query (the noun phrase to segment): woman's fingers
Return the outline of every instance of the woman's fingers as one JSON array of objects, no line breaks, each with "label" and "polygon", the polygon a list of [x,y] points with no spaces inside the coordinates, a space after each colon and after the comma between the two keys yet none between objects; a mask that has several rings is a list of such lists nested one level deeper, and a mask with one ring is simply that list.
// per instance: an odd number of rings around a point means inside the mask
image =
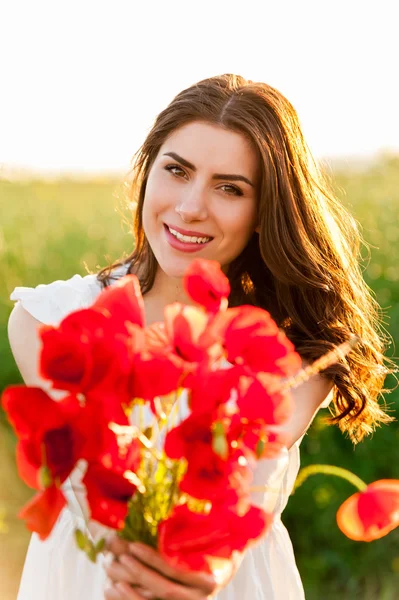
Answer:
[{"label": "woman's fingers", "polygon": [[[128,577],[128,581],[134,581],[136,585],[153,593],[154,597],[162,599],[185,600],[199,600],[204,597],[203,591],[195,587],[188,587],[180,584],[167,578],[153,569],[146,566],[131,556],[125,555],[121,555],[119,559],[122,565],[126,568],[129,573]],[[131,598],[135,598],[133,595]]]},{"label": "woman's fingers", "polygon": [[[151,573],[151,569],[146,569],[148,568],[131,557],[130,565],[123,564],[122,559],[125,559],[125,555],[121,555],[120,560],[110,562],[105,568],[106,573],[113,586],[111,593],[115,595],[119,594],[118,599],[120,598],[121,591],[117,590],[125,589],[124,594],[128,593],[132,585],[136,596],[131,594],[127,597],[137,598],[135,597],[150,599],[156,598],[158,592],[161,588],[162,584],[156,581],[154,591],[145,587],[142,582],[147,582],[150,586]],[[153,570],[152,575],[163,579],[163,587],[167,586],[170,582],[159,575]],[[148,572],[148,576],[142,573],[143,568]],[[123,587],[118,585],[123,583],[126,585]]]},{"label": "woman's fingers", "polygon": [[153,599],[155,596],[142,595],[138,590],[131,588],[127,583],[121,582],[117,584],[116,583],[116,587],[121,594],[121,600],[142,600],[145,598],[149,598]]},{"label": "woman's fingers", "polygon": [[178,569],[166,562],[159,552],[148,546],[138,543],[131,543],[129,546],[129,554],[133,554],[139,561],[157,571],[166,577],[173,580],[190,586],[199,588],[209,594],[215,590],[216,584],[215,578],[209,573],[198,571],[191,571]]},{"label": "woman's fingers", "polygon": [[112,582],[108,581],[104,592],[104,600],[125,600],[124,596],[123,596],[121,591],[116,588]]},{"label": "woman's fingers", "polygon": [[143,598],[149,598],[149,596],[142,595],[137,591],[132,588],[127,584],[122,583],[118,583],[109,587],[105,592],[104,600],[143,600]]},{"label": "woman's fingers", "polygon": [[110,586],[109,588],[105,590],[104,597],[105,600],[124,600],[120,593],[114,586]]},{"label": "woman's fingers", "polygon": [[129,542],[120,538],[117,534],[111,533],[106,538],[104,549],[105,552],[110,552],[116,556],[128,552]]},{"label": "woman's fingers", "polygon": [[[130,591],[131,586],[124,577],[126,574],[122,572],[122,568],[118,571],[110,568],[106,569],[108,576],[105,592],[104,600],[124,600],[126,597],[126,590]],[[155,596],[152,592],[136,585],[133,590],[136,595],[132,597],[136,598],[150,600],[154,600]],[[119,576],[122,580],[120,582]]]},{"label": "woman's fingers", "polygon": [[120,562],[114,560],[105,566],[105,570],[108,577],[111,581],[116,582],[121,581],[125,581],[131,584],[136,584],[136,579],[131,571],[130,571]]}]

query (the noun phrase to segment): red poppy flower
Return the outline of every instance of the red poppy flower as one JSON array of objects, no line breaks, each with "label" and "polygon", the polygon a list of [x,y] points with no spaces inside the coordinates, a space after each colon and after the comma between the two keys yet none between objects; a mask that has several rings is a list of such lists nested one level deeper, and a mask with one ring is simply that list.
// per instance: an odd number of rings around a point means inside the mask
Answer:
[{"label": "red poppy flower", "polygon": [[230,363],[240,365],[253,372],[267,372],[282,376],[292,375],[301,368],[302,362],[300,356],[296,352],[294,346],[273,320],[268,312],[260,308],[245,305],[236,308],[232,308],[223,313],[217,315],[211,329],[223,339],[227,355],[227,359]]},{"label": "red poppy flower", "polygon": [[196,259],[191,263],[186,272],[183,281],[186,292],[194,301],[200,304],[210,313],[215,313],[219,310],[223,298],[228,298],[230,291],[230,284],[228,279],[221,270],[220,264],[216,261],[201,259]]},{"label": "red poppy flower", "polygon": [[192,414],[175,427],[166,434],[164,445],[164,451],[170,458],[175,459],[186,458],[191,455],[199,452],[197,445],[201,447],[204,445],[211,447],[212,439],[212,433],[211,429],[212,421],[212,415],[207,414]]},{"label": "red poppy flower", "polygon": [[171,516],[159,525],[158,530],[159,550],[171,564],[184,568],[211,572],[210,563],[210,558],[230,558],[234,550],[243,551],[249,542],[253,542],[263,535],[271,524],[273,518],[258,507],[251,506],[244,516],[240,516],[225,505],[213,506],[209,514],[192,513],[185,504],[175,507]]},{"label": "red poppy flower", "polygon": [[61,490],[54,485],[35,495],[18,513],[18,517],[26,520],[26,525],[29,530],[38,534],[41,540],[46,539],[50,534],[57,520],[59,515],[66,504],[66,500]]},{"label": "red poppy flower", "polygon": [[[116,456],[118,447],[115,433],[108,427],[111,421],[123,426],[130,425],[121,407],[115,404],[98,404],[89,403],[85,406],[81,406],[76,397],[71,395],[56,403],[42,388],[19,386],[10,386],[3,393],[3,406],[19,439],[16,454],[19,473],[27,485],[36,489],[43,489],[43,475],[46,479],[46,488],[54,481],[63,482],[69,475],[80,458],[90,461],[100,460],[111,452]],[[47,473],[42,469],[47,468]]]},{"label": "red poppy flower", "polygon": [[167,355],[160,353],[153,353],[145,351],[137,357],[132,365],[129,380],[129,392],[131,398],[141,398],[150,402],[152,410],[156,414],[155,408],[153,402],[153,397],[166,395],[180,387],[183,382],[185,372],[183,363],[178,364]]},{"label": "red poppy flower", "polygon": [[39,369],[42,377],[52,381],[52,388],[67,390],[73,393],[106,392],[113,392],[123,399],[127,394],[127,384],[132,362],[131,340],[127,333],[118,333],[114,328],[114,320],[97,311],[90,309],[83,309],[69,314],[58,327],[46,326],[42,328],[39,333],[43,344],[39,360]]},{"label": "red poppy flower", "polygon": [[227,412],[232,408],[231,403],[227,406],[223,406],[230,401],[239,382],[240,376],[240,371],[235,368],[222,368],[215,371],[210,371],[206,365],[200,365],[196,372],[189,374],[184,384],[191,390],[189,402],[191,411],[195,414],[206,413],[213,415],[218,419],[217,410],[220,405],[221,410]]},{"label": "red poppy flower", "polygon": [[102,464],[94,463],[89,465],[86,473],[82,481],[86,488],[87,492],[87,499],[90,510],[91,519],[95,520],[104,525],[114,529],[122,529],[124,525],[124,520],[128,511],[128,503],[136,490],[136,486],[127,479],[123,473],[110,469],[105,468]]},{"label": "red poppy flower", "polygon": [[344,534],[352,540],[369,542],[383,537],[399,525],[399,480],[392,480],[388,479],[374,482],[368,485],[366,489],[351,496],[342,504],[337,513],[337,522],[339,527]]},{"label": "red poppy flower", "polygon": [[208,444],[196,444],[196,451],[189,454],[188,458],[187,469],[179,485],[180,489],[191,496],[200,499],[204,499],[212,501],[224,494],[233,484],[232,476],[236,467],[239,456],[235,453],[225,459],[215,454],[210,443]]},{"label": "red poppy flower", "polygon": [[183,458],[187,458],[187,470],[179,485],[181,490],[196,498],[212,500],[224,492],[231,486],[230,477],[233,472],[241,453],[230,447],[226,458],[221,458],[213,449],[212,414],[204,413],[192,413],[189,417],[167,433],[164,444],[164,450],[167,456],[176,460]]},{"label": "red poppy flower", "polygon": [[[17,447],[17,464],[21,478],[31,487],[38,489],[42,487],[39,479],[42,467],[48,467],[53,480],[64,481],[73,469],[77,461],[81,457],[87,431],[82,436],[75,425],[78,420],[82,420],[82,410],[75,397],[70,396],[58,402],[53,401],[41,388],[30,387],[20,386],[11,386],[3,392],[3,406],[16,433],[20,440]],[[89,427],[89,423],[82,424],[84,430]]]},{"label": "red poppy flower", "polygon": [[208,328],[209,318],[207,314],[202,310],[194,306],[189,306],[178,303],[174,303],[165,307],[165,333],[169,341],[170,346],[174,354],[183,361],[190,363],[198,363],[204,360],[216,360],[222,356],[222,346],[218,343],[219,337],[211,336]]}]

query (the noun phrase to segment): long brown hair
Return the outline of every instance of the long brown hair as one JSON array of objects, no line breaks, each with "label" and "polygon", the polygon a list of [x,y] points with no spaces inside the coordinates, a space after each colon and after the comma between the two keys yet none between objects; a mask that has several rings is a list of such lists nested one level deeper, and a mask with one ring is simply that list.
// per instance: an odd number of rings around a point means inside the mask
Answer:
[{"label": "long brown hair", "polygon": [[258,154],[261,170],[258,200],[259,233],[254,233],[246,248],[231,264],[227,273],[231,286],[229,305],[253,304],[266,309],[285,332],[305,360],[312,361],[354,333],[361,337],[361,343],[344,359],[324,371],[322,375],[334,381],[332,416],[328,423],[338,423],[342,431],[347,431],[354,444],[373,431],[376,425],[394,420],[378,402],[386,375],[394,371],[392,362],[383,356],[389,337],[382,332],[380,310],[363,278],[359,262],[361,239],[356,222],[332,193],[326,174],[322,174],[306,145],[295,109],[281,93],[267,84],[249,81],[240,76],[227,74],[203,80],[180,92],[158,116],[143,144],[134,157],[129,197],[136,205],[134,225],[135,248],[131,255],[100,270],[96,277],[106,288],[113,268],[129,263],[128,273],[137,272],[144,295],[154,284],[157,262],[143,230],[142,212],[148,175],[162,145],[173,131],[190,122],[201,120],[242,134],[250,140]]}]

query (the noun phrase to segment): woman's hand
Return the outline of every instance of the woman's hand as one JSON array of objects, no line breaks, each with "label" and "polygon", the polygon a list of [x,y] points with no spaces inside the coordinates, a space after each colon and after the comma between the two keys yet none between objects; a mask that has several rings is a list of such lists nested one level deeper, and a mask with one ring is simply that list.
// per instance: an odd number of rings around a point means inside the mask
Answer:
[{"label": "woman's hand", "polygon": [[112,562],[108,562],[106,570],[109,580],[109,585],[105,593],[105,600],[139,600],[143,599],[176,600],[206,600],[214,597],[231,579],[242,560],[242,555],[236,555],[234,560],[228,562],[227,567],[216,576],[204,572],[180,570],[169,565],[157,551],[143,544],[135,543],[130,543],[113,534],[108,538],[106,550],[114,556]]}]

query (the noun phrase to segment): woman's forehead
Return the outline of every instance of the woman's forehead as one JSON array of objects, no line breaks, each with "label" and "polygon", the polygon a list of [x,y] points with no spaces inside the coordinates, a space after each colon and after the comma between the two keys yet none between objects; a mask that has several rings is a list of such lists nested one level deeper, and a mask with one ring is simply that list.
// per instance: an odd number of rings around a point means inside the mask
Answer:
[{"label": "woman's forehead", "polygon": [[257,167],[257,154],[245,135],[219,125],[196,121],[180,127],[172,132],[162,146],[159,153],[159,157],[163,157],[165,153],[174,152],[191,163],[198,169],[211,167],[216,172],[234,172],[230,169],[241,170],[246,169],[248,174],[254,177]]}]

